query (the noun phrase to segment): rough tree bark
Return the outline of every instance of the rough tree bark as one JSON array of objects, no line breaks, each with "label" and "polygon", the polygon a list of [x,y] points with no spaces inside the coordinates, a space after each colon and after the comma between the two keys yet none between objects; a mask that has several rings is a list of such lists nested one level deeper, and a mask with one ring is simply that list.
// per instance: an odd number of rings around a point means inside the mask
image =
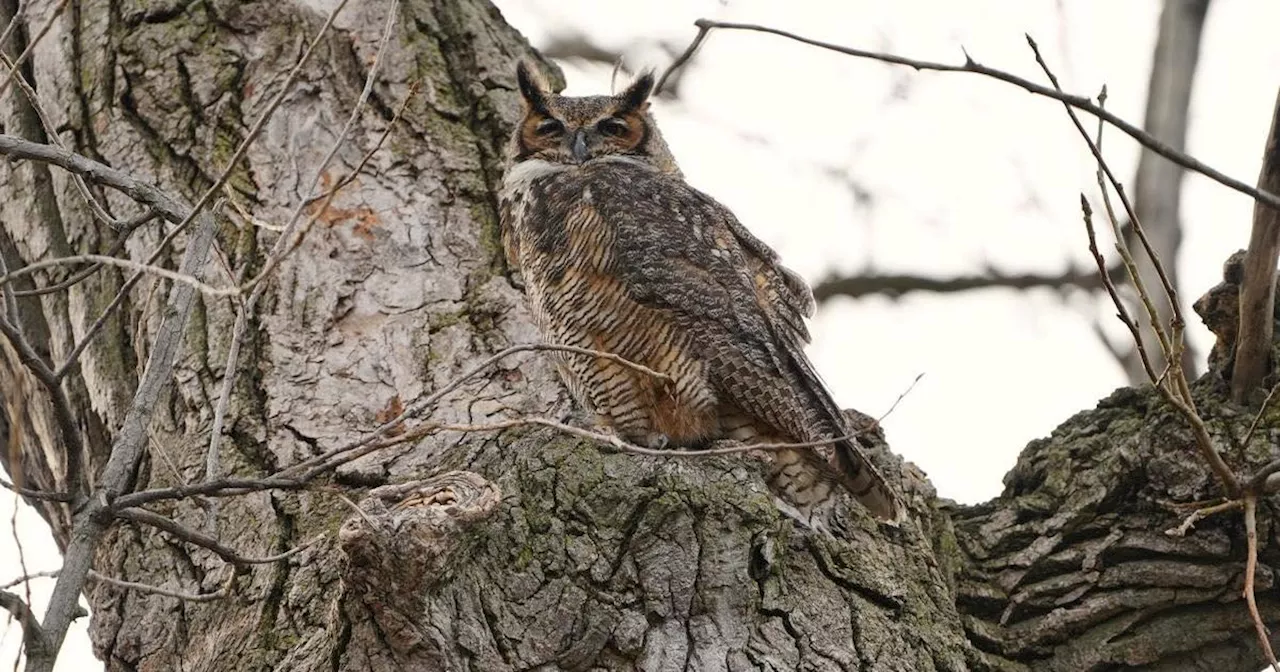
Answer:
[{"label": "rough tree bark", "polygon": [[[639,458],[543,429],[484,434],[443,433],[364,456],[310,490],[261,492],[222,499],[214,527],[200,501],[159,501],[148,508],[193,528],[211,530],[243,555],[268,556],[324,536],[289,559],[234,571],[216,556],[137,523],[116,521],[93,559],[98,573],[188,593],[212,593],[234,578],[230,598],[197,603],[93,582],[89,587],[94,648],[110,670],[783,670],[1258,669],[1260,656],[1240,598],[1244,534],[1233,516],[1209,519],[1183,539],[1163,534],[1181,518],[1169,505],[1218,494],[1179,418],[1151,392],[1121,390],[1025,450],[999,499],[971,508],[938,501],[924,476],[884,450],[876,457],[903,488],[913,516],[899,528],[878,526],[856,507],[837,509],[833,537],[798,529],[774,508],[757,461],[739,456],[692,461]],[[328,179],[353,169],[415,85],[421,87],[385,146],[317,222],[254,313],[237,371],[222,371],[234,311],[232,298],[201,296],[169,391],[157,413],[136,489],[200,482],[218,385],[226,374],[237,378],[220,449],[225,474],[259,477],[359,437],[394,411],[508,345],[536,340],[528,314],[501,266],[493,195],[502,144],[516,110],[512,65],[531,49],[484,0],[403,0],[371,106]],[[211,183],[324,18],[315,5],[297,1],[140,3],[121,0],[75,0],[38,49],[30,73],[69,148],[146,178],[192,201]],[[6,433],[18,433],[21,454],[5,457],[8,472],[36,490],[91,489],[127,407],[160,316],[162,283],[151,277],[139,285],[63,384],[86,442],[83,456],[68,456],[42,391],[10,348],[0,357]],[[284,220],[358,97],[389,3],[368,0],[349,6],[230,183],[229,197],[264,223]],[[9,268],[76,252],[108,253],[117,234],[95,223],[66,175],[36,163],[0,164],[0,252]],[[543,360],[524,354],[443,400],[433,418],[464,423],[564,408],[564,398]],[[109,266],[68,291],[21,300],[22,324],[50,362],[60,362],[128,276]],[[1223,403],[1224,388],[1216,371],[1198,383],[1201,406],[1232,464],[1245,473],[1276,452],[1280,420],[1269,412],[1248,442],[1252,414]],[[276,231],[223,218],[217,241],[230,268],[257,272]],[[4,132],[44,140],[29,110],[10,92],[3,111]],[[1261,587],[1271,587],[1276,527],[1263,504]],[[999,413],[955,430],[955,449],[982,455],[981,422],[999,422]],[[71,514],[63,504],[34,502],[65,546]],[[146,258],[163,234],[153,222],[128,239],[130,257]],[[1216,321],[1233,310],[1225,284],[1206,310]],[[1259,598],[1268,624],[1280,618],[1280,600],[1264,592]],[[35,1],[27,26],[38,26],[57,3]],[[123,196],[105,194],[117,217],[135,212]],[[205,278],[230,282],[220,264],[210,264]],[[184,237],[164,262],[174,267]]]}]

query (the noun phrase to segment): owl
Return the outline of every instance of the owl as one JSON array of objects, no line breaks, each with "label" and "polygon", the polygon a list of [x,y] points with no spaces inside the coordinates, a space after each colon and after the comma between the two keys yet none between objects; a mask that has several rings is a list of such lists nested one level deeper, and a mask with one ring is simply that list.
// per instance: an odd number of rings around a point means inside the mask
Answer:
[{"label": "owl", "polygon": [[[512,134],[500,197],[502,241],[509,266],[521,275],[537,325],[548,342],[610,353],[666,375],[664,380],[604,358],[559,352],[552,355],[570,393],[598,424],[639,445],[657,448],[699,447],[726,440],[750,443],[809,443],[854,435],[802,348],[810,340],[805,321],[815,309],[811,291],[799,276],[779,264],[777,253],[750,233],[727,208],[685,181],[647,106],[654,83],[652,73],[642,74],[618,95],[577,97],[555,95],[531,66],[522,62],[515,73],[525,112]],[[896,521],[899,511],[895,496],[852,438],[821,448],[771,450],[770,484],[785,512],[809,522],[844,488],[876,516]]]}]

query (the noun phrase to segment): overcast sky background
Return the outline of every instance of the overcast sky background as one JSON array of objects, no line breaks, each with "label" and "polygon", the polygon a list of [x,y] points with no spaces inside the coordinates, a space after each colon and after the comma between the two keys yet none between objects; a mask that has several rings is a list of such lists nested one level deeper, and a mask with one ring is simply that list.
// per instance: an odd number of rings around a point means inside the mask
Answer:
[{"label": "overcast sky background", "polygon": [[[1056,273],[1091,266],[1078,203],[1081,191],[1097,202],[1092,159],[1060,105],[974,74],[924,73],[814,49],[765,34],[721,31],[712,34],[684,76],[678,101],[654,103],[660,126],[689,181],[729,206],[749,228],[778,250],[786,263],[814,283],[830,274],[870,270],[944,277],[984,271]],[[1123,372],[1092,332],[1099,319],[1120,344],[1124,336],[1105,297],[1075,292],[989,290],[962,294],[834,301],[819,307],[810,354],[841,404],[878,416],[923,372],[920,383],[884,422],[891,447],[925,471],[943,496],[974,503],[995,496],[1022,446],[1125,383]],[[687,44],[699,17],[764,24],[822,40],[916,58],[961,63],[961,47],[983,64],[1043,82],[1023,34],[1033,35],[1067,91],[1093,96],[1106,83],[1109,109],[1140,126],[1160,4],[1152,0],[1037,0],[772,2],[767,0],[657,0],[627,4],[594,0],[498,0],[505,17],[538,47],[556,35],[580,33],[602,47],[623,51],[630,67],[665,67],[670,58],[656,43]],[[1280,81],[1280,45],[1269,28],[1280,24],[1280,3],[1257,0],[1214,0],[1209,13],[1190,113],[1189,153],[1248,184],[1256,180],[1268,121]],[[1184,308],[1219,279],[1222,260],[1247,243],[1252,201],[1197,175],[1187,175],[1182,210],[1185,226],[1181,271]],[[60,562],[41,520],[24,509],[17,524],[30,571],[55,569]],[[610,68],[564,63],[571,94],[608,92]],[[1138,156],[1136,143],[1110,130],[1105,151],[1116,174],[1131,182]],[[59,671],[96,669],[81,622],[72,631]],[[0,542],[0,584],[19,575],[13,544]],[[9,626],[0,639],[0,667],[12,662],[20,632]],[[1189,336],[1203,357],[1212,339],[1194,319]],[[33,582],[39,614],[52,580]],[[2,494],[0,520],[11,516],[16,499]]]}]

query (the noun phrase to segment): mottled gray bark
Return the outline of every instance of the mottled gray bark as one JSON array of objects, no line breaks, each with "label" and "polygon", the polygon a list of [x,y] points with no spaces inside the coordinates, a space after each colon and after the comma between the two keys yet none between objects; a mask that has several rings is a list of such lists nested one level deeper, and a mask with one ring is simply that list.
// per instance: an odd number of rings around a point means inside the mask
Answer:
[{"label": "mottled gray bark", "polygon": [[[95,649],[111,670],[719,670],[1256,669],[1259,658],[1239,592],[1243,538],[1236,517],[1211,518],[1185,539],[1162,534],[1181,517],[1164,506],[1216,494],[1178,418],[1153,394],[1123,390],[1026,449],[1000,498],[973,508],[938,501],[924,476],[883,450],[875,457],[903,490],[913,516],[900,527],[879,526],[853,504],[836,509],[832,537],[799,528],[775,509],[757,460],[740,456],[691,461],[635,457],[541,429],[468,436],[447,432],[369,454],[307,490],[260,492],[221,500],[216,528],[221,541],[246,556],[268,556],[324,536],[285,561],[234,569],[216,556],[137,523],[116,521],[92,560],[98,573],[187,593],[213,593],[232,579],[231,597],[199,603],[90,583]],[[431,392],[502,347],[536,340],[528,314],[500,264],[493,196],[501,147],[516,110],[512,65],[530,49],[484,0],[404,0],[372,103],[326,179],[337,180],[367,153],[413,85],[421,86],[384,148],[318,220],[251,317],[220,448],[223,472],[245,478],[263,476],[364,435],[397,407]],[[305,2],[142,3],[88,0],[73,4],[39,49],[31,73],[69,148],[141,176],[192,202],[213,181],[324,18]],[[4,466],[32,489],[93,489],[128,407],[161,317],[163,283],[147,278],[88,350],[65,385],[86,440],[83,468],[72,473],[42,392],[9,349],[0,358],[7,432],[21,431],[22,454]],[[373,55],[388,3],[353,2],[233,177],[228,195],[260,221],[282,224],[354,104]],[[200,482],[234,314],[232,299],[201,296],[136,480],[137,490]],[[110,250],[115,233],[94,222],[65,175],[36,164],[0,164],[0,250],[10,268],[57,255]],[[444,399],[432,417],[445,422],[481,422],[520,413],[563,414],[564,398],[543,359],[523,354]],[[128,276],[108,267],[65,293],[23,300],[23,326],[58,364]],[[1236,447],[1253,415],[1222,403],[1223,387],[1214,373],[1199,384],[1202,406],[1231,463],[1243,471],[1273,453],[1280,425],[1269,414],[1249,447]],[[228,218],[216,238],[231,267],[257,272],[276,233]],[[149,509],[192,528],[209,529],[201,503],[189,499],[148,504]],[[999,422],[999,411],[954,431],[955,449],[982,455],[982,422]],[[11,94],[3,111],[6,132],[40,139]],[[128,255],[145,259],[163,234],[154,222],[130,237]],[[70,531],[67,506],[38,504],[64,546]],[[1276,561],[1269,511],[1264,511],[1264,566]],[[135,211],[124,197],[106,194],[115,216]],[[1270,623],[1280,603],[1264,591],[1260,598]],[[164,262],[172,268],[186,243],[183,236]],[[205,277],[230,282],[218,264]],[[54,4],[36,2],[36,23]]]}]

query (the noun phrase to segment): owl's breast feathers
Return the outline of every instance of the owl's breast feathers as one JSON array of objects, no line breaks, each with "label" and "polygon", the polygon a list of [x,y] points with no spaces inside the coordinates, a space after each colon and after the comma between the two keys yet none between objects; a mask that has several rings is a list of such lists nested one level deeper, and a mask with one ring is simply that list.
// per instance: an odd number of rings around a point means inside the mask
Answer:
[{"label": "owl's breast feathers", "polygon": [[[718,438],[722,430],[716,416],[729,412],[746,416],[759,426],[758,433],[801,443],[850,435],[840,410],[802,351],[810,336],[804,321],[815,310],[812,294],[802,279],[780,265],[775,252],[748,232],[726,208],[677,177],[663,174],[637,160],[619,157],[570,166],[531,161],[513,165],[504,179],[502,209],[504,246],[510,263],[521,270],[536,311],[544,312],[550,339],[608,351],[674,376],[677,389],[665,411],[652,414],[651,423],[665,416],[683,416],[681,431],[671,438]],[[896,518],[893,494],[851,439],[833,443],[835,457],[830,464],[806,450],[805,461],[839,480],[877,515]],[[664,398],[654,389],[639,405]],[[623,404],[618,414],[632,416],[635,404]],[[694,404],[690,414],[674,408]],[[592,375],[580,363],[578,375]]]}]

